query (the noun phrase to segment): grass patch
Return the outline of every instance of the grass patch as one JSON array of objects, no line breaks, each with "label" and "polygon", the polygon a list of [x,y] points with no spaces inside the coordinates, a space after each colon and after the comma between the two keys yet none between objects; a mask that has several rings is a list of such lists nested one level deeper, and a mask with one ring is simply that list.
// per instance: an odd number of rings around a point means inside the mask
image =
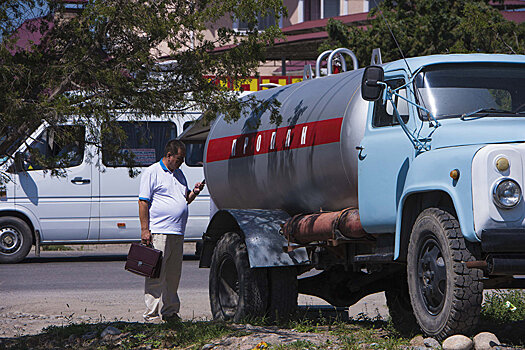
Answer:
[{"label": "grass patch", "polygon": [[525,344],[525,332],[521,331],[525,328],[525,290],[495,290],[491,293],[485,295],[485,299],[482,306],[481,316],[479,328],[480,331],[489,331],[497,335],[499,340],[505,343],[523,348]]},{"label": "grass patch", "polygon": [[299,332],[310,333],[326,333],[335,336],[336,340],[332,343],[316,345],[306,341],[299,341],[284,345],[273,346],[269,349],[309,349],[313,350],[330,348],[335,349],[361,350],[366,349],[405,349],[409,344],[410,338],[402,337],[394,328],[391,322],[388,322],[378,317],[371,318],[364,314],[359,314],[355,318],[345,321],[338,319],[338,317],[327,317],[321,313],[316,318],[315,313],[310,313],[309,316],[304,316],[289,322],[281,327],[293,329]]},{"label": "grass patch", "polygon": [[482,307],[482,317],[497,323],[505,323],[525,320],[525,291],[521,290],[515,290],[505,291],[497,290],[492,293],[487,295]]},{"label": "grass patch", "polygon": [[[140,349],[179,348],[198,349],[211,340],[230,334],[234,335],[239,332],[223,322],[207,321],[185,321],[183,322],[173,322],[158,324],[146,324],[140,323],[118,322],[91,324],[73,324],[66,326],[52,326],[45,329],[41,334],[34,336],[28,336],[0,341],[0,348],[9,350],[20,349],[32,349],[39,350],[57,348],[94,349]],[[108,326],[113,326],[123,332],[120,334],[101,339],[100,334]],[[89,337],[90,332],[94,337]]]},{"label": "grass patch", "polygon": [[65,245],[42,245],[41,248],[44,251],[71,251],[74,249],[70,247]]}]

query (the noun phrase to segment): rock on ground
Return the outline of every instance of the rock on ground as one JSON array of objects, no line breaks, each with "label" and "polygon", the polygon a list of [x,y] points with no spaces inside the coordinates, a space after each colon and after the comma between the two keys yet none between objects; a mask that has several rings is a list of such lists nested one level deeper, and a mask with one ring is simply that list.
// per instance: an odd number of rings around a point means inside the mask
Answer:
[{"label": "rock on ground", "polygon": [[289,345],[299,341],[310,342],[317,345],[321,345],[325,344],[329,341],[334,343],[337,339],[337,337],[329,334],[304,333],[298,332],[294,330],[282,329],[275,327],[264,327],[248,325],[244,326],[240,325],[236,327],[240,330],[246,330],[254,333],[242,337],[234,336],[227,336],[210,344],[205,345],[205,349],[222,350],[236,349],[241,350],[250,350],[256,347],[259,343],[264,342],[269,345]]},{"label": "rock on ground", "polygon": [[497,337],[493,333],[487,332],[482,332],[478,334],[473,338],[474,348],[476,350],[488,350],[493,349],[501,345],[500,342]]},{"label": "rock on ground", "polygon": [[419,335],[410,340],[410,345],[413,347],[425,347],[424,340],[423,336]]},{"label": "rock on ground", "polygon": [[443,350],[468,350],[472,349],[473,345],[473,341],[469,338],[463,335],[454,335],[449,337],[443,342],[442,346]]},{"label": "rock on ground", "polygon": [[440,349],[441,347],[441,345],[436,339],[432,338],[428,337],[430,338],[425,338],[423,341],[424,345],[428,348],[435,349]]},{"label": "rock on ground", "polygon": [[103,338],[107,335],[118,335],[122,332],[120,330],[114,327],[110,326],[108,326],[103,330],[101,334],[101,338]]}]

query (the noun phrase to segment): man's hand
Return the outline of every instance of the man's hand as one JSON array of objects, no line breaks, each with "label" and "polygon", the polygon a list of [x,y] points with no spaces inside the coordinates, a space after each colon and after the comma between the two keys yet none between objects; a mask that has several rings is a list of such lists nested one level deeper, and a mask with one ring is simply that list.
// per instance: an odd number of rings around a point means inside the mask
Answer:
[{"label": "man's hand", "polygon": [[141,228],[141,243],[148,245],[150,245],[152,242],[151,232],[149,228],[149,202],[148,202],[144,200],[139,200],[139,216]]},{"label": "man's hand", "polygon": [[200,182],[196,183],[192,191],[189,191],[187,195],[187,202],[188,204],[192,202],[200,192],[204,189],[205,183],[203,180],[202,182]]},{"label": "man's hand", "polygon": [[152,237],[151,232],[149,229],[142,229],[141,232],[141,243],[147,245],[147,246],[151,245],[152,241]]},{"label": "man's hand", "polygon": [[199,183],[196,183],[194,187],[193,192],[197,195],[204,189],[205,183],[201,182],[197,182]]}]

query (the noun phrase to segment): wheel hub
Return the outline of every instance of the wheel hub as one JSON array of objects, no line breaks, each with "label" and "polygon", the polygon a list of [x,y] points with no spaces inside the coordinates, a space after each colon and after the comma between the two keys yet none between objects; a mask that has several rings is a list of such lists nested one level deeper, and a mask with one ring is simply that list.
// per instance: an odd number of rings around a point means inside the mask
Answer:
[{"label": "wheel hub", "polygon": [[20,233],[16,230],[12,228],[3,228],[0,232],[0,250],[5,253],[11,253],[17,250],[20,245],[21,241],[21,237]]},{"label": "wheel hub", "polygon": [[218,296],[220,306],[225,316],[231,318],[235,315],[239,302],[239,280],[237,271],[233,259],[225,259],[221,264],[219,270],[219,281]]},{"label": "wheel hub", "polygon": [[425,305],[430,313],[434,315],[438,314],[441,310],[445,301],[446,287],[446,267],[444,261],[442,252],[438,242],[433,238],[429,238],[422,246],[419,259],[418,274],[420,282],[420,292],[425,302]]}]

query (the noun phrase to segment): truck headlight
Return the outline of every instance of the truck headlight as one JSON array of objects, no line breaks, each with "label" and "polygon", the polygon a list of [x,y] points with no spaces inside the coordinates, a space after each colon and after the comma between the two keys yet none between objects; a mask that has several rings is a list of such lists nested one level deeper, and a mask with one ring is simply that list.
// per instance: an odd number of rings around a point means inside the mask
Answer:
[{"label": "truck headlight", "polygon": [[494,185],[493,195],[493,199],[495,204],[499,207],[504,209],[508,209],[512,208],[516,206],[520,203],[522,195],[520,186],[517,182],[511,179],[502,179]]}]

